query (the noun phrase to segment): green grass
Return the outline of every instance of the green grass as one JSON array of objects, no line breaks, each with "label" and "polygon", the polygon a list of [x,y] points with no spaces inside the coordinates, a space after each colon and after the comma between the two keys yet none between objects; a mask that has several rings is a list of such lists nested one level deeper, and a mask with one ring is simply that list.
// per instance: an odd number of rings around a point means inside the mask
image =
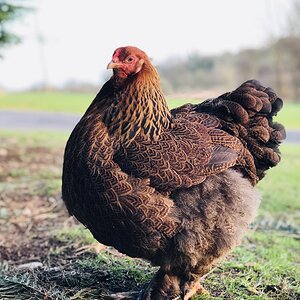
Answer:
[{"label": "green grass", "polygon": [[[262,196],[262,201],[259,211],[259,216],[254,224],[256,230],[248,233],[241,246],[235,249],[230,257],[222,262],[205,280],[204,285],[212,294],[194,298],[205,300],[240,299],[250,300],[281,299],[291,300],[300,298],[300,188],[300,145],[281,145],[282,160],[278,166],[268,171],[266,177],[259,183],[258,188]],[[107,280],[104,287],[118,291],[123,290],[139,289],[143,283],[149,279],[156,270],[137,260],[122,256],[117,257],[107,252],[100,252],[99,254],[79,260],[75,259],[73,263],[80,274],[84,275],[88,269],[93,279],[96,274],[107,273]],[[2,131],[0,135],[0,139],[12,139],[17,147],[37,147],[41,146],[52,147],[63,147],[68,135],[63,133],[43,132],[31,132],[23,133],[12,131]],[[54,172],[52,175],[43,169],[36,174],[31,174],[24,168],[9,170],[11,176],[20,179],[24,177],[43,178],[44,185],[37,187],[37,193],[43,195],[53,195],[58,192],[60,183],[60,176]],[[95,242],[89,231],[80,226],[76,226],[68,229],[63,229],[54,235],[62,244],[83,244],[88,245]],[[89,283],[85,283],[87,287]]]},{"label": "green grass", "polygon": [[262,232],[258,231],[249,234],[245,237],[243,243],[240,247],[236,248],[230,258],[222,263],[205,281],[205,285],[212,292],[212,296],[200,297],[196,299],[289,299],[296,299],[300,292],[299,284],[300,280],[300,270],[295,266],[300,263],[300,259],[298,254],[300,250],[300,242],[291,237],[283,237],[277,232]]},{"label": "green grass", "polygon": [[[300,265],[300,256],[299,258],[300,245],[299,241],[292,236],[285,236],[279,231],[264,231],[258,230],[254,232],[249,232],[243,240],[242,245],[236,248],[230,256],[226,259],[205,279],[204,284],[205,288],[210,291],[210,295],[197,296],[193,300],[205,300],[240,299],[248,300],[261,299],[297,299],[300,295],[300,270],[298,266]],[[76,261],[82,273],[87,269],[93,269],[96,273],[105,272],[109,273],[110,283],[106,288],[116,290],[135,290],[140,288],[142,283],[147,282],[157,270],[139,260],[132,259],[125,256],[117,256],[106,251],[103,251],[92,257]],[[82,242],[86,241],[87,245],[95,240],[89,240],[91,237],[87,230],[80,230],[76,227],[68,232],[64,230],[64,236],[63,241],[74,242]]]},{"label": "green grass", "polygon": [[[152,268],[149,264],[141,260],[134,259],[126,256],[115,255],[107,251],[103,251],[98,254],[95,258],[84,259],[79,262],[79,266],[84,269],[85,267],[96,269],[107,270],[107,272],[111,274],[111,281],[108,287],[114,289],[115,287],[110,285],[113,283],[118,283],[118,285],[123,282],[124,287],[127,289],[135,289],[137,285],[141,287],[144,283],[150,280],[157,268]],[[126,276],[126,283],[125,286],[123,280]],[[119,278],[119,280],[115,279]]]},{"label": "green grass", "polygon": [[56,236],[57,239],[62,242],[75,241],[80,244],[88,245],[96,242],[91,233],[85,228],[80,225],[81,226],[75,226],[73,227],[60,230]]},{"label": "green grass", "polygon": [[[290,145],[282,145],[282,161],[277,167],[269,171],[267,175],[259,184],[259,189],[262,196],[262,201],[258,219],[255,223],[256,231],[249,232],[243,241],[242,245],[234,250],[231,256],[227,259],[206,278],[204,285],[210,291],[211,295],[200,296],[195,298],[201,300],[243,299],[247,300],[284,299],[298,299],[300,295],[300,244],[299,240],[300,192],[299,184],[300,180],[300,146]],[[128,268],[128,273],[133,272],[135,278],[144,283],[143,268],[137,268],[131,269],[130,262],[119,260],[115,269],[115,261],[113,257],[104,258],[100,253],[97,258],[84,261],[82,265],[86,264],[110,268],[110,272],[115,273],[122,272],[123,268]],[[87,230],[80,231],[76,228],[68,232],[63,232],[66,238],[84,241],[92,238]],[[114,274],[117,278],[122,275]],[[107,261],[112,258],[112,263]],[[148,273],[147,278],[152,274]]]},{"label": "green grass", "polygon": [[300,129],[300,103],[285,103],[282,110],[278,113],[278,115],[275,120],[278,122],[283,124],[286,128],[291,129]]},{"label": "green grass", "polygon": [[[13,156],[15,156],[15,163],[0,170],[0,193],[4,190],[13,190],[17,191],[20,188],[26,188],[31,191],[34,195],[49,197],[55,195],[59,195],[61,188],[61,166],[52,165],[54,160],[61,161],[65,144],[69,134],[64,132],[38,131],[31,131],[27,132],[11,130],[0,130],[0,148],[4,148],[8,147],[8,153]],[[12,180],[1,182],[1,176],[9,176]],[[40,169],[36,169],[37,163],[40,167]],[[44,162],[40,161],[44,158]],[[31,163],[36,160],[37,162]]]},{"label": "green grass", "polygon": [[38,146],[53,147],[61,146],[65,145],[66,141],[69,136],[69,133],[57,131],[28,131],[28,132],[12,130],[6,130],[0,129],[0,138],[8,139],[12,142],[19,145],[30,147]]},{"label": "green grass", "polygon": [[23,93],[11,93],[0,95],[0,108],[3,109],[31,110],[37,110],[57,112],[67,112],[80,113],[84,112],[90,103],[93,99],[95,95],[91,94],[72,93],[58,92],[25,92]]},{"label": "green grass", "polygon": [[[25,92],[23,93],[12,93],[0,95],[0,109],[32,110],[36,110],[58,112],[62,112],[83,113],[87,108],[94,98],[96,96],[93,94],[75,93],[57,92]],[[168,101],[171,109],[187,102],[189,102],[185,100],[175,99],[169,99]]]},{"label": "green grass", "polygon": [[260,209],[260,212],[266,214],[272,214],[275,218],[290,216],[290,217],[294,215],[297,220],[298,218],[298,225],[300,226],[299,214],[300,210],[300,190],[299,186],[300,180],[300,146],[296,145],[282,145],[281,149],[282,155],[282,159],[278,166],[268,171],[266,177],[257,185],[262,195],[262,201]]},{"label": "green grass", "polygon": [[[94,94],[80,93],[54,92],[25,92],[23,93],[11,93],[0,95],[0,109],[32,110],[37,110],[58,112],[83,113],[87,108],[95,96]],[[283,124],[290,129],[300,129],[300,104],[290,103],[285,103],[284,107],[276,119]],[[169,108],[174,108],[188,102],[192,102],[197,103],[198,101],[193,100],[193,101],[181,99],[168,99]]]}]

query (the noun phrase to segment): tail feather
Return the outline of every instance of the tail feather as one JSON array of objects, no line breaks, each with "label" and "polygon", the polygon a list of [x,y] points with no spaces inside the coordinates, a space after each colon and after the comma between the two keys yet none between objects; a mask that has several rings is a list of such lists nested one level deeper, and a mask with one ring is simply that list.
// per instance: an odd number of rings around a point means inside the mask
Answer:
[{"label": "tail feather", "polygon": [[[280,124],[273,121],[273,117],[280,111],[283,105],[283,101],[276,94],[271,88],[267,88],[263,86],[256,80],[249,80],[232,92],[226,93],[214,99],[207,100],[195,107],[197,111],[211,114],[217,116],[221,121],[223,129],[240,139],[248,151],[245,151],[245,156],[250,152],[253,158],[255,166],[255,171],[251,166],[245,173],[252,174],[256,174],[257,179],[253,180],[255,184],[259,180],[264,177],[266,170],[278,164],[280,157],[279,145],[286,136],[284,127]],[[244,159],[247,160],[246,156]]]}]

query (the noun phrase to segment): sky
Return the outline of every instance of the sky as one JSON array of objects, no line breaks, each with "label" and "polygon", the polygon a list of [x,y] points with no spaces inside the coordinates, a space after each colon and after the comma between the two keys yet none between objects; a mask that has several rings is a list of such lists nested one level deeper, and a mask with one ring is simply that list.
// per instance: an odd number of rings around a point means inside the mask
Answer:
[{"label": "sky", "polygon": [[25,90],[46,81],[48,85],[60,87],[69,81],[88,82],[94,84],[100,84],[104,77],[108,77],[112,70],[105,70],[113,52],[117,47],[129,45],[137,46],[146,52],[153,60],[156,65],[162,61],[185,56],[196,51],[204,55],[219,54],[223,52],[234,52],[250,47],[261,47],[272,37],[280,35],[284,27],[287,14],[292,0],[183,0],[154,0],[150,1],[134,0],[115,0],[111,1],[93,0],[28,0],[27,3],[35,7],[34,11],[27,14],[15,24],[11,24],[10,28],[24,39],[21,44],[12,46],[2,51],[4,57],[0,61],[0,87],[12,91]]}]

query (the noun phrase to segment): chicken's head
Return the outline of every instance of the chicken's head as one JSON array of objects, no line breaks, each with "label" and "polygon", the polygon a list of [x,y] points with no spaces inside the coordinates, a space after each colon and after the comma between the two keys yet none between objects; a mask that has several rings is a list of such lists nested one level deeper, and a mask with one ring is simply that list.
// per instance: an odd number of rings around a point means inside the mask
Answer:
[{"label": "chicken's head", "polygon": [[128,46],[122,47],[116,49],[113,54],[111,62],[108,64],[107,69],[113,69],[115,76],[119,79],[123,80],[140,72],[142,69],[146,61],[149,61],[147,55],[141,50],[136,47]]}]

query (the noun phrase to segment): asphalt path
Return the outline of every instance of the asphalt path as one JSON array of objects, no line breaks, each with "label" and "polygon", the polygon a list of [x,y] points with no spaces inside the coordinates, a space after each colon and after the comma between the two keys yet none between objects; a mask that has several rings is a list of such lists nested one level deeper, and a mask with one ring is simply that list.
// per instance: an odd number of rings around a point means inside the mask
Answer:
[{"label": "asphalt path", "polygon": [[20,111],[4,110],[0,110],[0,129],[23,130],[27,131],[32,130],[71,131],[80,119],[82,117],[78,114],[49,112],[33,111]]},{"label": "asphalt path", "polygon": [[[77,114],[67,113],[43,112],[39,111],[22,111],[4,110],[0,110],[0,130],[19,130],[28,131],[32,130],[47,131],[60,131],[71,132],[71,131],[80,119],[81,115]],[[287,138],[285,142],[290,143],[300,143],[300,130],[287,130]]]}]

